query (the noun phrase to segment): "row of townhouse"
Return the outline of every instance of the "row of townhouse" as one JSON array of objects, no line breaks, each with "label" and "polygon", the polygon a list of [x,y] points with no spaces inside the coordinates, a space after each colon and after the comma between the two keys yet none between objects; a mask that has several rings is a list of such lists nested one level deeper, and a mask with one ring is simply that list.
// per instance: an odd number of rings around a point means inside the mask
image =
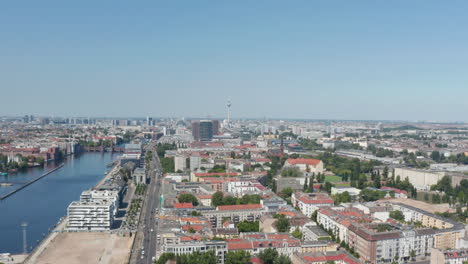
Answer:
[{"label": "row of townhouse", "polygon": [[334,207],[325,207],[318,210],[317,217],[317,222],[326,229],[334,233],[340,240],[345,242],[359,254],[362,260],[368,263],[376,263],[389,262],[401,259],[408,260],[413,254],[416,256],[425,257],[430,255],[430,251],[433,247],[442,249],[451,248],[456,248],[458,239],[464,235],[464,229],[463,225],[450,220],[442,218],[416,208],[397,204],[391,209],[396,210],[405,210],[404,212],[407,222],[418,221],[424,217],[431,218],[435,218],[439,221],[444,221],[443,224],[434,220],[425,222],[434,224],[432,225],[427,225],[423,228],[415,229],[411,226],[405,226],[396,222],[392,219],[378,219],[362,212],[360,214],[356,208]]},{"label": "row of townhouse", "polygon": [[175,244],[164,244],[162,247],[162,251],[166,253],[173,253],[177,255],[186,254],[190,254],[196,252],[201,252],[201,253],[205,252],[214,251],[216,256],[218,257],[218,264],[224,264],[225,260],[225,255],[226,257],[228,247],[226,241],[196,241],[194,242],[186,242]]},{"label": "row of townhouse", "polygon": [[253,232],[251,233],[242,233],[241,238],[237,239],[228,240],[228,250],[230,251],[243,250],[247,251],[252,255],[260,253],[265,249],[272,248],[276,249],[279,254],[285,255],[291,258],[294,252],[302,252],[302,246],[300,240],[287,233],[261,233]]}]

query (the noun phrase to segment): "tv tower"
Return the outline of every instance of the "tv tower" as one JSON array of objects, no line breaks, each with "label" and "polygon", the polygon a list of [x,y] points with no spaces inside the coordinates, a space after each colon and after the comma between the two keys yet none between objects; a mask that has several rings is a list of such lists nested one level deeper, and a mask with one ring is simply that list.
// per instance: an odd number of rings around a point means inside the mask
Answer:
[{"label": "tv tower", "polygon": [[227,105],[227,124],[229,128],[230,124],[230,113],[231,115],[230,110],[232,103],[231,105],[231,100],[228,100]]}]

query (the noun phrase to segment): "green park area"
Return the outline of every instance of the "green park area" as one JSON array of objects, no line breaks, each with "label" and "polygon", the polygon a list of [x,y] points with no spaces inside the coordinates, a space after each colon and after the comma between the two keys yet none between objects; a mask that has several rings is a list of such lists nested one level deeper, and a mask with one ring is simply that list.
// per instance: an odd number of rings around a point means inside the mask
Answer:
[{"label": "green park area", "polygon": [[332,183],[337,182],[341,182],[342,180],[343,179],[339,176],[333,175],[328,175],[326,176],[325,177],[325,182],[330,182]]}]

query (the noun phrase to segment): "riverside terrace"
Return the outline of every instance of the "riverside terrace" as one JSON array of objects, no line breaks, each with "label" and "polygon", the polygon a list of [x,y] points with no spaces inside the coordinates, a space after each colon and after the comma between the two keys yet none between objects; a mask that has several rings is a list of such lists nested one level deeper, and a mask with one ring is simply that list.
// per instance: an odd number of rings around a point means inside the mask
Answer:
[{"label": "riverside terrace", "polygon": [[[383,260],[391,261],[396,258],[409,259],[413,253],[418,258],[425,259],[429,254],[432,247],[444,249],[449,248],[456,248],[458,240],[464,236],[464,225],[450,219],[446,219],[413,207],[401,204],[395,204],[389,207],[387,203],[380,204],[372,203],[352,204],[347,207],[326,207],[318,209],[317,222],[326,229],[332,231],[335,235],[352,248],[360,255],[361,260],[371,263],[379,263]],[[391,211],[399,210],[403,212],[405,219],[404,224],[389,217]],[[425,223],[420,225],[408,224],[417,222]]]}]

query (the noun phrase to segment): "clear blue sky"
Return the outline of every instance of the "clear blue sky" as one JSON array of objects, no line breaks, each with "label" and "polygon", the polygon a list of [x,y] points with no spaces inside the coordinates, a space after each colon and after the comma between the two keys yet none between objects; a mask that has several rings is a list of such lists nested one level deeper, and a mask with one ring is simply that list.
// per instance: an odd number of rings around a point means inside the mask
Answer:
[{"label": "clear blue sky", "polygon": [[261,117],[346,119],[463,120],[468,121],[468,1],[396,0],[392,1],[308,0],[301,1],[249,0],[221,1],[183,0],[171,1],[62,1],[0,1],[0,115],[45,114],[60,116],[224,116],[226,99],[232,98],[233,117]]}]

